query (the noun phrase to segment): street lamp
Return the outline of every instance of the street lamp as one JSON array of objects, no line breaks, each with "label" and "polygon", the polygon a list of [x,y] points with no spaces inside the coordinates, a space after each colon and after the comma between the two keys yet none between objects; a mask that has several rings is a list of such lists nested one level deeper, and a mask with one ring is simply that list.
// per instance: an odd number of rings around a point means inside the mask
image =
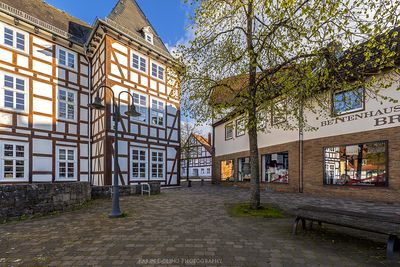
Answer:
[{"label": "street lamp", "polygon": [[114,134],[115,138],[114,145],[114,170],[112,190],[112,211],[109,217],[114,218],[121,217],[122,214],[120,209],[119,200],[119,184],[118,175],[119,171],[118,160],[118,123],[121,118],[120,110],[121,100],[121,93],[127,93],[132,99],[131,104],[128,109],[124,114],[128,116],[137,117],[142,116],[138,111],[137,113],[134,103],[133,95],[127,91],[121,91],[118,95],[118,101],[116,104],[114,92],[111,87],[105,86],[103,85],[98,88],[96,96],[93,102],[89,106],[90,108],[99,110],[103,110],[107,107],[101,103],[103,102],[100,97],[100,89],[109,89],[112,93],[114,121]]}]

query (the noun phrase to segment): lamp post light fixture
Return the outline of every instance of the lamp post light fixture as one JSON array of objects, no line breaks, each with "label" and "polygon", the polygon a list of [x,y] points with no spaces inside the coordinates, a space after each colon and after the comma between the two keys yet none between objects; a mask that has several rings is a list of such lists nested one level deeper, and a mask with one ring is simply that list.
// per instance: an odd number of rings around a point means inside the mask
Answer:
[{"label": "lamp post light fixture", "polygon": [[137,113],[134,103],[133,95],[127,91],[121,91],[118,95],[118,102],[116,102],[114,92],[111,87],[102,85],[98,88],[97,93],[93,102],[88,105],[91,109],[103,110],[107,107],[101,103],[103,102],[100,97],[100,89],[107,89],[111,91],[112,95],[113,106],[114,134],[114,169],[112,191],[112,211],[109,217],[112,218],[117,218],[122,216],[119,203],[119,182],[118,175],[119,171],[118,158],[118,123],[121,118],[120,109],[121,101],[121,97],[122,93],[128,94],[131,98],[131,104],[128,109],[124,114],[128,116],[137,117],[142,116],[138,111]]}]

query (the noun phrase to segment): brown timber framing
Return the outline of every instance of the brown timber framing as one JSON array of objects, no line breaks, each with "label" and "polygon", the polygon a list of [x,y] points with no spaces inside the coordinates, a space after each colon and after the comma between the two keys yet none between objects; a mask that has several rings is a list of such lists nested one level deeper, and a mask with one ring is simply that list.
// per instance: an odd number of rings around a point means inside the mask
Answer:
[{"label": "brown timber framing", "polygon": [[[104,112],[91,110],[86,106],[100,85],[113,86],[121,86],[129,91],[135,90],[147,96],[148,114],[147,123],[143,124],[124,116],[119,132],[120,140],[127,143],[127,155],[120,154],[120,158],[127,158],[128,168],[119,173],[121,184],[136,182],[131,180],[131,149],[136,143],[145,145],[148,150],[148,180],[151,173],[150,154],[153,149],[165,151],[164,161],[165,185],[171,184],[172,177],[176,177],[179,184],[180,153],[179,144],[180,132],[179,84],[170,85],[167,69],[175,62],[164,53],[159,53],[156,48],[147,47],[126,35],[116,32],[114,28],[99,20],[96,24],[88,42],[96,45],[94,51],[89,51],[89,63],[84,55],[85,47],[68,41],[42,29],[36,32],[34,27],[25,22],[20,25],[13,25],[13,16],[1,21],[28,32],[29,50],[27,54],[0,44],[0,49],[12,54],[12,61],[0,59],[0,71],[24,77],[27,81],[28,97],[26,102],[29,106],[27,112],[16,112],[0,108],[0,113],[11,117],[11,123],[0,121],[0,140],[23,142],[29,144],[29,182],[35,182],[36,177],[43,175],[50,177],[52,182],[57,182],[57,146],[76,148],[77,181],[81,180],[83,175],[88,176],[90,171],[98,184],[111,184],[113,141],[112,117],[111,110],[112,100],[109,92],[103,95],[107,108]],[[59,86],[75,93],[76,100],[74,121],[58,119],[57,98]],[[159,127],[150,123],[151,100],[153,96],[164,102],[164,127]],[[71,69],[57,65],[57,46],[76,52],[76,69]],[[131,67],[131,51],[138,51],[148,57],[147,74],[137,71]],[[151,77],[151,64],[152,60],[165,65],[164,81]],[[35,140],[50,141],[52,146],[48,154],[35,150]],[[33,164],[34,158],[48,159],[52,163],[48,170],[36,169]],[[41,82],[52,89],[47,96],[35,89]],[[41,110],[34,106],[41,101],[51,103],[51,110]],[[91,160],[91,170],[80,171],[84,164],[80,160]],[[43,118],[44,124],[49,120],[48,127],[36,127],[36,118]],[[117,50],[111,45],[116,42],[127,48],[127,53]],[[84,154],[81,145],[91,146],[93,156]],[[45,56],[37,57],[37,49],[51,54],[51,61]],[[127,67],[117,61],[120,54],[127,57]],[[117,65],[119,73],[117,78],[111,71],[111,64]],[[27,65],[19,64],[20,58],[27,58]],[[138,78],[137,83],[131,80],[134,72]],[[44,71],[48,68],[37,68],[42,65],[51,67],[51,71]],[[121,102],[127,105],[132,104],[129,99]],[[137,127],[137,134],[131,132],[133,127]],[[93,67],[91,72],[81,70]],[[27,124],[20,124],[21,119],[26,120]],[[89,116],[93,119],[89,128]],[[172,169],[168,169],[169,163],[173,163]],[[91,80],[91,89],[87,82]],[[91,133],[91,141],[89,137],[89,129]],[[51,46],[44,45],[49,42]],[[97,40],[92,40],[95,35]],[[143,79],[148,79],[145,84]]]}]

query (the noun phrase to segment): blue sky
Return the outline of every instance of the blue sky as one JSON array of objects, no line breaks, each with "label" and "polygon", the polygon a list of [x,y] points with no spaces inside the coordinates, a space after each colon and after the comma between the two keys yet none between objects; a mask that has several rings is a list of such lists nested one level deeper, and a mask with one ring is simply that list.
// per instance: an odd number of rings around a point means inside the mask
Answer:
[{"label": "blue sky", "polygon": [[[183,40],[186,38],[185,31],[185,27],[187,24],[187,18],[190,13],[190,7],[184,4],[182,0],[137,0],[138,3],[163,41],[169,46],[173,46],[178,42]],[[90,24],[94,22],[96,17],[104,18],[109,14],[117,2],[119,0],[46,0],[46,2]]]}]

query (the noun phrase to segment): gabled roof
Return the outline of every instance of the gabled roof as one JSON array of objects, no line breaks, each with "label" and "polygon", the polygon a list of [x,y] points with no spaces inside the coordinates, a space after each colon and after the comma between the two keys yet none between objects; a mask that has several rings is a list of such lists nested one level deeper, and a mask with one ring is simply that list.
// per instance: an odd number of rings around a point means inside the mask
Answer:
[{"label": "gabled roof", "polygon": [[[154,46],[169,54],[170,54],[168,50],[165,46],[161,39],[135,0],[119,0],[115,7],[113,8],[112,12],[108,15],[108,19],[113,21],[123,27],[129,30],[144,40],[144,36],[142,31],[144,27],[148,27],[153,35]],[[150,42],[148,46],[151,46]]]},{"label": "gabled roof", "polygon": [[212,149],[211,145],[206,138],[200,135],[193,133],[191,135],[207,150],[211,155],[212,153]]},{"label": "gabled roof", "polygon": [[58,9],[46,3],[42,0],[0,0],[0,3],[3,3],[11,7],[23,12],[29,16],[23,16],[26,17],[30,16],[37,19],[49,24],[71,35],[70,40],[77,43],[82,45],[86,42],[89,35],[91,31],[91,26],[85,22],[78,19],[61,10]]}]

